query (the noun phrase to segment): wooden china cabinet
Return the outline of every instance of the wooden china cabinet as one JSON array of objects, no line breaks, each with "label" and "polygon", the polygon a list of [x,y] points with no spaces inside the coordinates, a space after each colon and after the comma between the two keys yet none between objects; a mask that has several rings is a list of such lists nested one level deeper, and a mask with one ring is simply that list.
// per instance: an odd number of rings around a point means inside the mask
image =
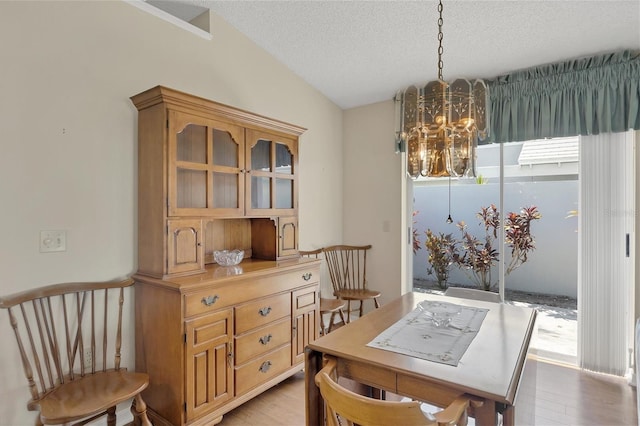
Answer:
[{"label": "wooden china cabinet", "polygon": [[[298,250],[298,137],[305,129],[161,86],[157,86],[130,98],[138,110],[138,271],[134,276],[136,283],[136,369],[150,374],[150,385],[143,394],[152,420],[156,425],[208,425],[220,422],[224,414],[302,369],[305,345],[319,335],[319,261],[299,258]],[[239,249],[245,250],[244,260],[238,266],[220,267],[214,262],[213,251]]]}]

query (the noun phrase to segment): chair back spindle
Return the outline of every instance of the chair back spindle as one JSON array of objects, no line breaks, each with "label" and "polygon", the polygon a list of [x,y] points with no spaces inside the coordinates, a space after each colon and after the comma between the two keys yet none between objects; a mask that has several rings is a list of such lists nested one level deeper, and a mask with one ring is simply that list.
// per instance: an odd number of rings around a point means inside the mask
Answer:
[{"label": "chair back spindle", "polygon": [[350,246],[342,245],[328,247],[323,249],[326,259],[332,283],[334,287],[334,291],[347,290],[367,290],[366,268],[367,252],[371,249],[371,245],[361,246]]}]

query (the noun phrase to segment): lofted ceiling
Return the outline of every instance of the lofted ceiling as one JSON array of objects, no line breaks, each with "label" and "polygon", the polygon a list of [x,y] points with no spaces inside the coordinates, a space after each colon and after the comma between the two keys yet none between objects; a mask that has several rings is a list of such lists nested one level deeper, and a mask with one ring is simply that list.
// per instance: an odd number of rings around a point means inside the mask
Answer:
[{"label": "lofted ceiling", "polygon": [[[437,78],[437,1],[326,1],[322,0],[274,1],[251,1],[175,0],[170,2],[174,14],[188,21],[208,8],[241,32],[342,108],[346,109],[391,99],[396,92],[412,84],[422,85]],[[443,64],[443,78],[449,81],[459,77],[487,79],[528,67],[626,49],[640,51],[640,0],[634,0],[550,0],[540,1],[518,0],[443,0]],[[215,40],[216,28],[210,28]],[[156,0],[149,3],[169,3]]]}]

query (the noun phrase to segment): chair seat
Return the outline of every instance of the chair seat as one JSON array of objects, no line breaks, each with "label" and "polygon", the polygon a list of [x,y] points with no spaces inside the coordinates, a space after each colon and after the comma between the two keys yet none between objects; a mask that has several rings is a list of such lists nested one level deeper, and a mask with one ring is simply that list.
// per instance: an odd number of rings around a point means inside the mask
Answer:
[{"label": "chair seat", "polygon": [[96,372],[63,384],[37,402],[40,407],[41,420],[46,424],[59,424],[84,418],[101,412],[133,397],[147,387],[149,379],[148,375],[144,373],[129,372],[125,370],[118,371]]},{"label": "chair seat", "polygon": [[334,292],[335,296],[341,299],[346,300],[359,300],[374,299],[380,297],[381,293],[377,291],[365,289],[359,289],[354,290],[348,289],[344,289]]},{"label": "chair seat", "polygon": [[337,312],[341,309],[345,307],[345,302],[339,299],[332,299],[320,298],[320,313],[330,313]]}]

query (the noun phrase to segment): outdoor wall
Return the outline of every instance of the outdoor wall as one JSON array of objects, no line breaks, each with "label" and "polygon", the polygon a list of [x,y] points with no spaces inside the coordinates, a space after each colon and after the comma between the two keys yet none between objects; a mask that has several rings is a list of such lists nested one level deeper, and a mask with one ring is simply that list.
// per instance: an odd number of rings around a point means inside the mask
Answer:
[{"label": "outdoor wall", "polygon": [[[531,226],[536,248],[530,255],[527,262],[505,278],[505,289],[577,297],[577,256],[578,248],[577,217],[568,217],[569,212],[578,208],[578,180],[561,181],[551,181],[506,183],[504,187],[505,208],[507,212],[519,212],[522,207],[537,206],[542,216],[540,220],[533,221]],[[429,264],[427,259],[428,253],[424,247],[425,231],[429,228],[435,233],[453,234],[457,239],[462,235],[456,225],[461,220],[467,224],[469,232],[484,241],[484,227],[479,225],[479,219],[475,216],[481,207],[487,207],[492,203],[499,206],[499,187],[497,183],[477,184],[472,180],[454,181],[451,190],[451,199],[453,224],[446,224],[448,212],[448,188],[447,184],[414,186],[414,208],[417,212],[415,228],[422,247],[414,257],[413,270],[415,278],[435,281],[435,276],[426,274]],[[451,284],[474,285],[461,270],[453,264],[449,280]],[[493,283],[498,281],[498,268],[497,263],[492,273]],[[510,258],[510,253],[506,252],[507,262]]]},{"label": "outdoor wall", "polygon": [[[213,15],[211,22],[212,40],[206,40],[121,1],[2,2],[0,6],[0,53],[2,60],[0,110],[2,118],[2,153],[0,157],[0,199],[3,207],[0,216],[5,227],[0,242],[1,295],[58,282],[114,279],[136,271],[137,112],[129,97],[159,84],[307,128],[300,141],[300,247],[320,246],[342,240],[343,184],[343,111],[234,29]],[[0,309],[0,340],[7,344],[0,354],[0,425],[31,425],[35,415],[25,409],[29,394],[6,312]],[[67,251],[55,253],[39,253],[40,230],[67,230]],[[133,299],[127,298],[123,364],[133,366]]]}]

